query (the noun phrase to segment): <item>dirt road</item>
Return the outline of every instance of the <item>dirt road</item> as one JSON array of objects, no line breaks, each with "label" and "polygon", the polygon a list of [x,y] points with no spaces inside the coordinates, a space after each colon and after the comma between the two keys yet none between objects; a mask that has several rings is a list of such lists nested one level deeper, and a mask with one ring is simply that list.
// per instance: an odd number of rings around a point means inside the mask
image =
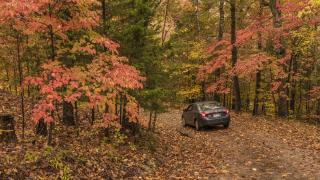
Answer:
[{"label": "dirt road", "polygon": [[229,129],[224,129],[219,127],[202,129],[204,130],[197,132],[191,127],[184,128],[182,132],[186,133],[192,137],[185,136],[177,130],[181,128],[180,121],[180,112],[176,110],[161,115],[159,122],[159,136],[162,142],[158,149],[159,152],[164,152],[159,157],[158,161],[162,164],[154,174],[149,175],[150,178],[156,178],[183,179],[187,178],[192,179],[292,179],[320,179],[320,129],[310,125],[286,120],[279,120],[263,118],[253,118],[247,114],[237,115],[233,114],[232,122]]}]

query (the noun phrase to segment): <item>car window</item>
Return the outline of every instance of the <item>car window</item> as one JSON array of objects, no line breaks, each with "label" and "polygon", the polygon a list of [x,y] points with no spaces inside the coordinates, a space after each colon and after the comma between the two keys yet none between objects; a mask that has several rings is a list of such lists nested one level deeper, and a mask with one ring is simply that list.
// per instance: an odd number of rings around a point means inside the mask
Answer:
[{"label": "car window", "polygon": [[196,104],[194,104],[192,110],[194,111],[198,110],[198,108]]},{"label": "car window", "polygon": [[187,109],[187,111],[192,111],[193,110],[193,106],[191,105],[189,105]]},{"label": "car window", "polygon": [[207,103],[199,104],[199,107],[201,111],[206,111],[211,110],[222,106],[218,103],[216,102],[209,102],[211,103]]}]

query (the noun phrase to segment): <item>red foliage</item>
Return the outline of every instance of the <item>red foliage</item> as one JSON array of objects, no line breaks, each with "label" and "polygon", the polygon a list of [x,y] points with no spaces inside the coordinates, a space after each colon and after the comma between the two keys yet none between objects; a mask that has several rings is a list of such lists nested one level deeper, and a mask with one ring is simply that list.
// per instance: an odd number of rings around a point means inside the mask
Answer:
[{"label": "red foliage", "polygon": [[[225,89],[226,84],[221,82],[228,82],[225,78],[229,78],[235,75],[246,77],[251,77],[253,74],[267,66],[273,66],[275,73],[273,79],[275,82],[271,90],[275,91],[282,87],[280,82],[288,77],[287,72],[284,72],[282,67],[286,67],[288,62],[291,58],[292,54],[291,50],[287,48],[283,57],[279,58],[278,57],[274,58],[272,54],[268,54],[257,51],[256,45],[260,37],[262,42],[266,42],[267,40],[271,40],[275,50],[279,50],[283,45],[283,40],[289,36],[291,31],[296,30],[304,26],[309,26],[320,22],[319,16],[307,16],[305,17],[298,14],[302,12],[301,11],[307,8],[313,12],[313,14],[318,14],[316,9],[312,9],[310,6],[310,0],[295,1],[285,0],[286,1],[277,4],[277,8],[281,11],[281,20],[282,26],[278,28],[273,27],[272,15],[271,12],[264,11],[261,17],[256,14],[258,12],[252,14],[247,22],[249,25],[244,29],[237,31],[237,41],[235,45],[240,48],[250,48],[253,55],[246,55],[245,57],[241,57],[241,53],[237,64],[234,69],[228,68],[224,69],[220,78],[206,90],[210,92],[221,92],[221,89]],[[230,64],[232,46],[227,39],[218,42],[214,42],[206,51],[215,58],[208,62],[199,69],[198,79],[204,80],[214,72],[220,68]],[[296,78],[299,76],[295,76],[292,78]]]},{"label": "red foliage", "polygon": [[[84,97],[88,100],[88,106],[92,108],[98,105],[112,102],[116,95],[121,93],[126,96],[129,102],[126,111],[128,116],[135,121],[139,121],[136,102],[133,97],[131,97],[125,92],[130,89],[137,89],[143,87],[142,83],[145,79],[139,75],[139,72],[133,67],[126,64],[128,60],[118,56],[118,52],[119,44],[99,34],[94,32],[94,30],[100,21],[99,15],[92,8],[99,2],[95,0],[50,1],[46,0],[0,0],[0,24],[13,24],[15,29],[21,33],[29,35],[36,35],[40,33],[54,35],[55,39],[59,39],[59,43],[65,43],[69,42],[67,33],[73,31],[87,30],[90,33],[75,43],[71,49],[70,53],[79,54],[84,54],[91,57],[91,62],[84,66],[70,68],[65,66],[58,62],[59,56],[59,51],[53,59],[42,65],[42,72],[38,75],[34,77],[29,77],[25,79],[25,83],[36,86],[41,90],[39,92],[42,99],[38,102],[33,111],[32,118],[36,122],[43,118],[47,122],[53,122],[53,113],[57,108],[54,106],[64,101],[71,102],[77,101]],[[106,114],[104,118],[109,125],[116,118],[110,114]],[[61,18],[61,11],[68,11],[68,18]],[[98,52],[96,48],[105,49],[105,52]],[[61,44],[55,43],[53,48],[57,48]]]}]

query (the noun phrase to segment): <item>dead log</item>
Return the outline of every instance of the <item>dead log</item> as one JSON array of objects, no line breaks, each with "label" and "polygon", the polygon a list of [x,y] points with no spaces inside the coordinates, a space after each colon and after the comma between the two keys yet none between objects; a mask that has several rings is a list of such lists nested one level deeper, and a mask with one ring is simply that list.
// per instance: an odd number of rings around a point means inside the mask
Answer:
[{"label": "dead log", "polygon": [[14,117],[12,115],[6,114],[0,114],[0,142],[12,143],[17,142],[17,137],[15,132],[14,121]]}]

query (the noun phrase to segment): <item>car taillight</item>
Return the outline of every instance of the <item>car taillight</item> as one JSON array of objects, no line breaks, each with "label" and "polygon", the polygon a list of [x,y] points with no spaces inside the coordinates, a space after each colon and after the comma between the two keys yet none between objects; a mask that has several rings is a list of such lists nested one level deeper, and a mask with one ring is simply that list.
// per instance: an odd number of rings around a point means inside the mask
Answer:
[{"label": "car taillight", "polygon": [[230,113],[229,110],[225,110],[225,113],[228,114]]},{"label": "car taillight", "polygon": [[205,112],[201,112],[200,114],[202,118],[206,117],[207,114]]}]

